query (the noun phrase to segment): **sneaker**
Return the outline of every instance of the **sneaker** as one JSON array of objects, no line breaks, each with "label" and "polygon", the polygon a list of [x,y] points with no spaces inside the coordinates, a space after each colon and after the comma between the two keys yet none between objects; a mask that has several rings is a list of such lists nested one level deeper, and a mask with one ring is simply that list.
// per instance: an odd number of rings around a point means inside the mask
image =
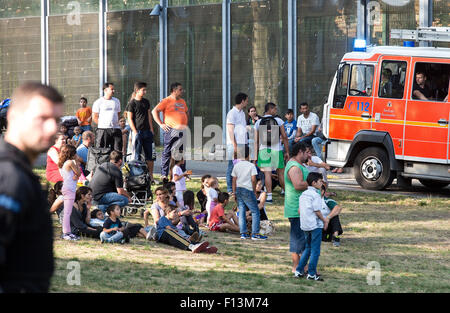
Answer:
[{"label": "sneaker", "polygon": [[206,250],[209,245],[209,243],[205,241],[206,242],[197,243],[199,244],[192,245],[191,249],[192,253],[199,253]]},{"label": "sneaker", "polygon": [[195,232],[189,237],[189,241],[192,243],[196,243],[199,242],[199,234],[196,232]]},{"label": "sneaker", "polygon": [[69,235],[72,239],[73,237],[73,240],[80,240],[80,237],[74,234],[70,233]]},{"label": "sneaker", "polygon": [[241,234],[240,239],[250,239],[250,235],[246,234]]},{"label": "sneaker", "polygon": [[155,227],[151,227],[148,233],[147,232],[146,240],[150,241],[153,240],[157,240],[155,239],[156,237],[156,229]]},{"label": "sneaker", "polygon": [[282,189],[280,194],[283,195],[285,195],[285,193],[284,189]]},{"label": "sneaker", "polygon": [[100,238],[101,244],[102,244],[106,242],[104,238],[102,237]]},{"label": "sneaker", "polygon": [[305,276],[304,273],[303,273],[296,271],[295,270],[294,277],[299,278],[303,278]]},{"label": "sneaker", "polygon": [[340,237],[337,237],[333,236],[332,239],[333,246],[338,247],[340,246]]},{"label": "sneaker", "polygon": [[214,246],[209,246],[211,247],[207,247],[205,251],[204,249],[204,252],[209,254],[213,254],[217,253],[218,249]]},{"label": "sneaker", "polygon": [[76,239],[71,236],[69,235],[71,234],[64,234],[60,237],[64,240],[71,241],[77,241],[77,239]]},{"label": "sneaker", "polygon": [[126,239],[124,238],[120,240],[120,244],[125,244],[126,243]]},{"label": "sneaker", "polygon": [[271,199],[266,199],[266,202],[264,203],[269,204],[273,204],[273,200]]},{"label": "sneaker", "polygon": [[260,234],[255,234],[251,236],[251,239],[254,240],[267,240],[267,236],[264,236]]},{"label": "sneaker", "polygon": [[321,277],[320,275],[312,275],[308,274],[307,276],[307,280],[322,281],[324,281]]}]

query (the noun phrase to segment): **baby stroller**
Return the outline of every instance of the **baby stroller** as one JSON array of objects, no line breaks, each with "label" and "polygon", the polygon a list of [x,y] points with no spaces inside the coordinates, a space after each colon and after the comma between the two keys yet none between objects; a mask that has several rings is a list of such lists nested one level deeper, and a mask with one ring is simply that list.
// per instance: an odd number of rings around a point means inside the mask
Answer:
[{"label": "baby stroller", "polygon": [[142,218],[145,211],[145,207],[153,202],[153,195],[151,189],[151,185],[149,171],[146,163],[141,161],[133,160],[128,162],[123,166],[122,171],[124,179],[125,188],[130,195],[131,199],[127,206],[124,207],[122,215],[131,214],[135,214],[139,211]]}]

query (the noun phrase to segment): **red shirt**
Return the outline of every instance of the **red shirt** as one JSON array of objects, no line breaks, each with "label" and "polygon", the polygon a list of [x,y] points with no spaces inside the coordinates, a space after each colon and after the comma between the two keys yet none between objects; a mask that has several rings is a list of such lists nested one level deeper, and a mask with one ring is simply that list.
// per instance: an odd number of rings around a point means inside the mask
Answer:
[{"label": "red shirt", "polygon": [[220,222],[222,220],[219,218],[224,216],[224,209],[222,205],[222,204],[219,203],[212,209],[211,214],[209,221],[209,227],[210,227],[216,223]]},{"label": "red shirt", "polygon": [[[59,168],[57,164],[53,162],[53,161],[47,152],[46,177],[49,182],[55,183],[59,181],[63,181],[63,179],[59,171]],[[49,149],[54,148],[59,154],[59,149],[54,146],[53,146]]]}]

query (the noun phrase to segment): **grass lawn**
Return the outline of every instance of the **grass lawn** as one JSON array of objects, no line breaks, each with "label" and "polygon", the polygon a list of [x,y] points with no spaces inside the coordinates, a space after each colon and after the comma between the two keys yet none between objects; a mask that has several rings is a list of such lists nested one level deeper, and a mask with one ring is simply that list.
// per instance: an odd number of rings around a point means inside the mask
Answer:
[{"label": "grass lawn", "polygon": [[[268,215],[275,225],[275,233],[265,242],[240,240],[238,235],[208,232],[207,240],[220,249],[216,255],[194,254],[154,242],[147,242],[143,239],[132,239],[130,244],[101,244],[99,240],[83,239],[78,242],[66,242],[59,238],[62,228],[54,215],[55,238],[54,247],[56,270],[52,280],[51,291],[56,292],[201,292],[266,292],[270,293],[325,292],[450,292],[450,199],[413,199],[403,196],[378,195],[355,192],[338,191],[336,199],[344,208],[340,218],[344,231],[339,249],[328,243],[323,243],[318,267],[325,281],[315,282],[293,278],[291,272],[291,257],[289,251],[289,222],[283,215],[283,199],[278,190],[274,190],[274,204],[266,207]],[[66,280],[70,270],[66,268],[69,261],[79,261],[81,269],[81,285],[69,286]],[[380,263],[381,285],[368,285],[367,276],[372,269],[366,267],[371,260]],[[200,185],[198,178],[187,183],[188,188],[196,192]],[[138,214],[124,219],[133,222],[144,223]],[[226,185],[222,182],[220,187],[223,191]],[[36,170],[42,176],[43,170]]]}]

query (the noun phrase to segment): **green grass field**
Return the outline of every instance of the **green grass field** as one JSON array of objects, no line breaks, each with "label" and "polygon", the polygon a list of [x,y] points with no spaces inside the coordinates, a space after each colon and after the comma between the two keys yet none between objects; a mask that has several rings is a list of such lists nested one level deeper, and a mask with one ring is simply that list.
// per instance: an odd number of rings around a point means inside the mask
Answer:
[{"label": "green grass field", "polygon": [[[289,248],[289,221],[283,217],[283,199],[278,190],[274,191],[274,204],[266,207],[268,215],[275,225],[275,233],[265,242],[247,240],[241,241],[238,235],[208,232],[207,240],[220,249],[216,255],[194,254],[165,245],[134,238],[129,244],[101,244],[99,240],[83,239],[78,242],[68,242],[58,239],[62,228],[54,215],[54,247],[56,270],[52,279],[51,292],[166,292],[194,293],[263,292],[274,293],[323,292],[450,292],[450,238],[450,199],[413,199],[402,196],[366,194],[362,192],[337,191],[336,199],[344,208],[340,218],[344,231],[339,249],[328,243],[323,243],[318,268],[324,279],[324,283],[292,278]],[[67,284],[67,276],[72,271],[66,267],[71,260],[80,262],[81,276],[80,286]],[[373,261],[379,262],[381,274],[380,285],[368,285],[367,277],[373,269],[366,266]],[[190,190],[197,191],[200,185],[198,178],[187,183]],[[144,224],[139,214],[123,219]],[[223,182],[220,187],[225,190]],[[42,170],[36,171],[42,175]]]}]

